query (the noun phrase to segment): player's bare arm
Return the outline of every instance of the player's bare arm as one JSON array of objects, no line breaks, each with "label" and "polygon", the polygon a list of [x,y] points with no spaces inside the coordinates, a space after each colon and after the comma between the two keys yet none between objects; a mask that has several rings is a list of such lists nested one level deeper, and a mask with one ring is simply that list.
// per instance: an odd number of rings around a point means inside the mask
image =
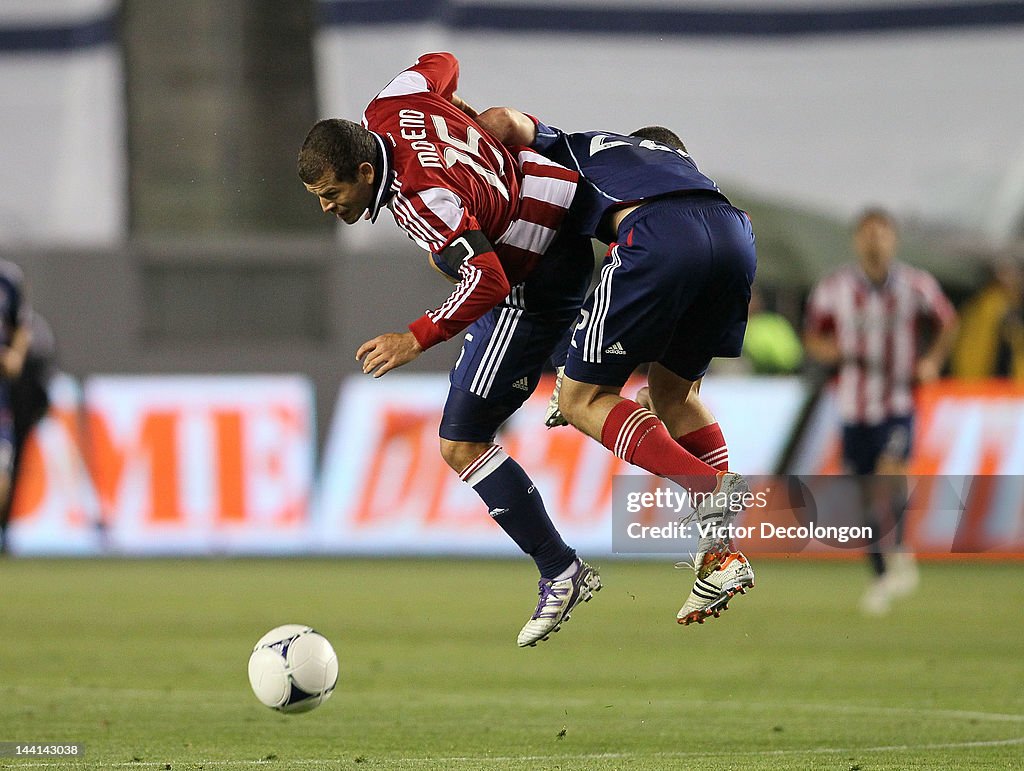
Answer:
[{"label": "player's bare arm", "polygon": [[474,120],[478,120],[479,114],[476,110],[457,94],[452,94],[451,101],[453,105]]},{"label": "player's bare arm", "polygon": [[387,333],[376,337],[362,344],[356,352],[356,360],[362,362],[362,369],[365,374],[372,374],[374,378],[378,378],[390,371],[410,362],[417,358],[423,350],[414,335],[410,332],[404,333]]},{"label": "player's bare arm", "polygon": [[531,146],[536,138],[536,126],[533,120],[525,114],[511,107],[492,107],[479,114],[477,121],[485,130],[504,145],[511,146]]}]

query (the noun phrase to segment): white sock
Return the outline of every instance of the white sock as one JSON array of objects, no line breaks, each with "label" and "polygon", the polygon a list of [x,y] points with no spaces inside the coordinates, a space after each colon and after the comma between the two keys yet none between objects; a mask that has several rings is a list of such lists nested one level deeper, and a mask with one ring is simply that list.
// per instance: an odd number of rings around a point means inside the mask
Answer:
[{"label": "white sock", "polygon": [[579,567],[579,560],[574,559],[572,563],[563,571],[552,580],[555,581],[561,581],[569,578],[575,575]]}]

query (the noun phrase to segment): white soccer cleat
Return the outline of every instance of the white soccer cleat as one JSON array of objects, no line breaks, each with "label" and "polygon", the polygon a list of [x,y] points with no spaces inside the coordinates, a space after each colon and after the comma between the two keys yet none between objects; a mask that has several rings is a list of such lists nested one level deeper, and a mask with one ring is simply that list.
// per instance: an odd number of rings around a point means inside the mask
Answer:
[{"label": "white soccer cleat", "polygon": [[862,613],[868,616],[883,616],[889,612],[893,595],[884,576],[881,578],[875,579],[865,592],[860,601],[860,606]]},{"label": "white soccer cleat", "polygon": [[677,614],[677,623],[687,625],[695,622],[701,624],[709,617],[719,617],[721,612],[728,609],[728,603],[735,594],[745,594],[747,589],[754,587],[754,573],[745,556],[739,552],[709,553],[707,563],[715,566],[703,577],[699,572],[689,596]]},{"label": "white soccer cleat", "polygon": [[[713,493],[703,496],[694,512],[688,520],[695,519],[703,526],[711,525],[717,528],[727,528],[742,510],[741,502],[750,489],[746,479],[740,475],[732,472],[719,472],[717,476],[717,484]],[[714,549],[728,551],[731,546],[730,539],[721,537],[713,532],[699,538],[694,563],[699,577],[707,555]]]},{"label": "white soccer cleat", "polygon": [[533,615],[519,633],[517,641],[519,647],[535,646],[539,641],[547,640],[551,633],[559,631],[561,624],[569,620],[571,611],[581,602],[589,602],[595,592],[600,591],[602,586],[599,574],[594,568],[581,560],[576,559],[577,570],[574,575],[563,580],[541,579],[539,583],[539,600]]},{"label": "white soccer cleat", "polygon": [[919,571],[914,556],[908,552],[895,552],[886,556],[886,570],[883,580],[890,595],[894,598],[901,598],[913,593],[917,589],[919,582]]},{"label": "white soccer cleat", "polygon": [[555,385],[547,406],[545,414],[545,424],[548,428],[564,426],[568,425],[568,421],[564,417],[560,411],[559,403],[560,393],[560,389],[563,381],[565,366],[556,368],[556,376]]},{"label": "white soccer cleat", "polygon": [[905,552],[896,552],[885,556],[886,569],[884,574],[873,581],[861,598],[860,605],[862,613],[871,616],[884,616],[891,610],[892,602],[915,592],[919,582],[919,575],[916,562],[912,554]]}]

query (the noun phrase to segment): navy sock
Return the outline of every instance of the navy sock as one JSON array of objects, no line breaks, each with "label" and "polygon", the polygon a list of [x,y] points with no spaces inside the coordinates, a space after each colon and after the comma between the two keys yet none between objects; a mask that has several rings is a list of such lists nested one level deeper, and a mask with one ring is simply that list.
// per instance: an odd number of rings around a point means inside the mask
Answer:
[{"label": "navy sock", "polygon": [[459,474],[462,480],[470,484],[488,507],[490,515],[524,552],[533,558],[543,578],[553,578],[570,566],[576,556],[575,550],[565,544],[546,511],[540,493],[523,469],[497,445],[490,448]]},{"label": "navy sock", "polygon": [[909,504],[906,478],[893,478],[893,490],[891,499],[892,515],[894,525],[895,547],[902,548],[904,539],[906,514]]},{"label": "navy sock", "polygon": [[874,544],[869,546],[868,555],[868,560],[872,570],[876,577],[880,578],[884,576],[886,572],[886,566],[884,557],[879,544]]},{"label": "navy sock", "polygon": [[886,569],[882,543],[883,534],[881,528],[881,520],[872,513],[870,513],[864,517],[865,525],[870,528],[874,535],[874,540],[867,545],[866,550],[869,564],[877,579],[885,575]]}]

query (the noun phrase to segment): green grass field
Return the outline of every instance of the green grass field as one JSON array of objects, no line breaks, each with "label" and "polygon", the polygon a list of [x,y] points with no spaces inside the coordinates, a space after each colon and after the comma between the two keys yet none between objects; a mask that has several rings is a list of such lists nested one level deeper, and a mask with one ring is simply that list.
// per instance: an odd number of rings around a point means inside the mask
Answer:
[{"label": "green grass field", "polygon": [[[924,564],[921,590],[883,619],[864,619],[856,609],[867,573],[863,564],[792,560],[755,560],[758,586],[718,620],[684,629],[673,618],[688,588],[684,574],[663,563],[606,562],[601,567],[606,588],[547,643],[520,651],[514,637],[532,609],[533,568],[530,562],[349,560],[129,561],[0,561],[0,741],[85,743],[85,757],[74,762],[0,757],[0,768],[277,769],[840,769],[1021,769],[1024,758],[1024,564]],[[285,716],[259,706],[249,689],[245,668],[251,646],[266,630],[283,622],[309,623],[331,639],[342,663],[340,684],[332,699],[313,713]]]}]

